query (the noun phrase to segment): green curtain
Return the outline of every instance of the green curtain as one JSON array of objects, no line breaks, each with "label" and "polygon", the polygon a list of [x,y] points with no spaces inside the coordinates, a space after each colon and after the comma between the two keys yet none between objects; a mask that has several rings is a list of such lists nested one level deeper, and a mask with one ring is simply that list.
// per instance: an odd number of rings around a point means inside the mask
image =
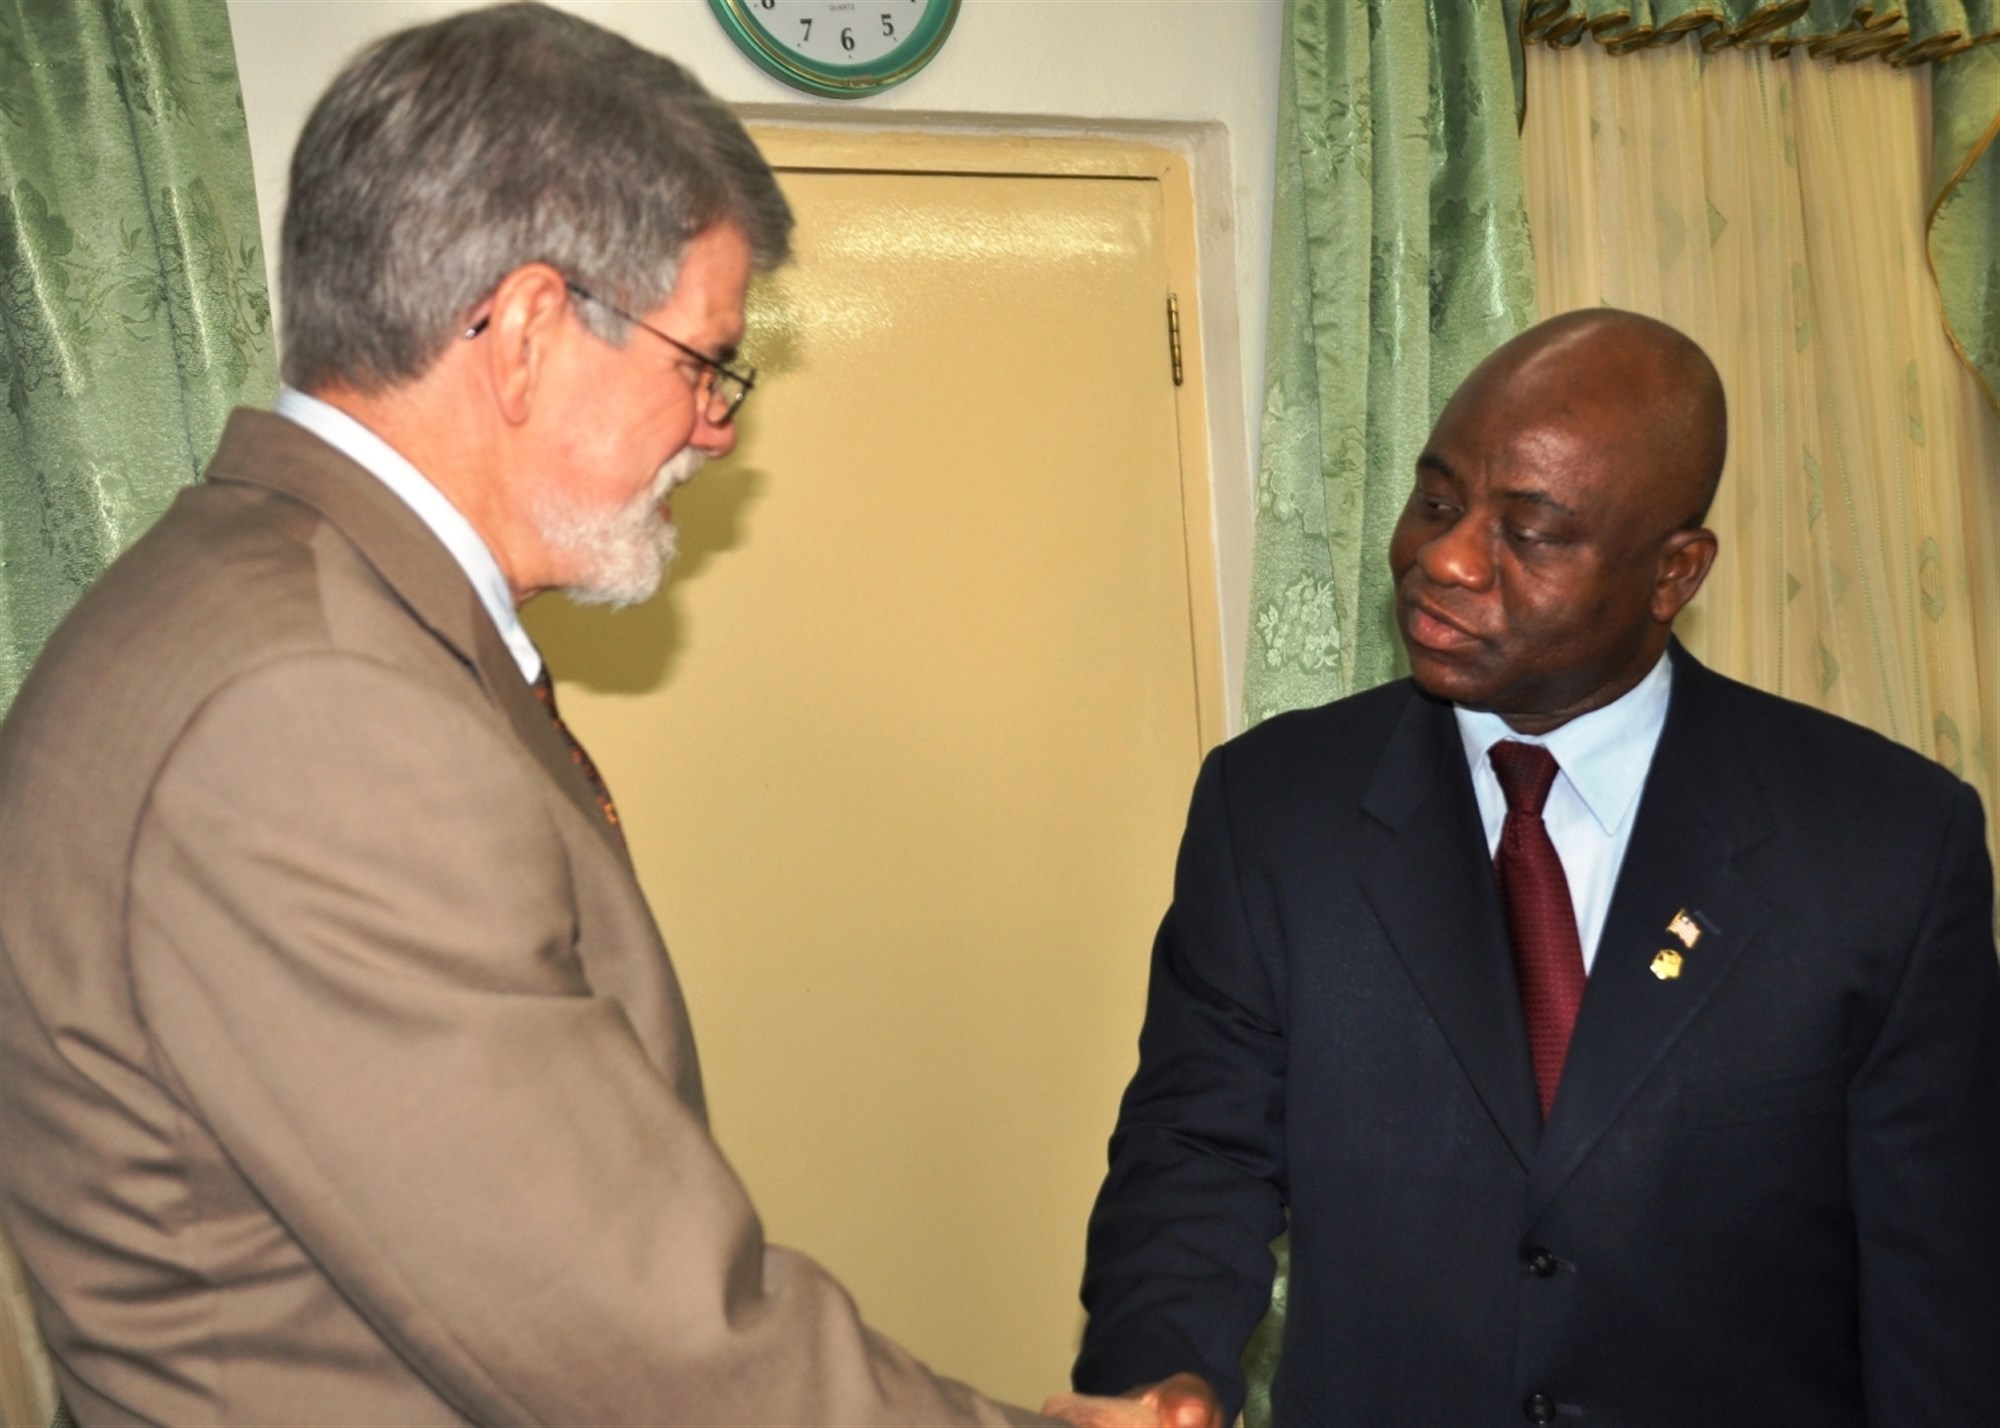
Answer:
[{"label": "green curtain", "polygon": [[1932,187],[1928,245],[1946,330],[1959,353],[2000,411],[2000,144],[2000,0],[1914,0],[1907,5],[1858,3],[1852,0],[1557,0],[1525,0],[1520,24],[1525,38],[1557,46],[1574,44],[1589,34],[1614,52],[1694,38],[1706,48],[1767,45],[1780,54],[1796,47],[1841,62],[1876,58],[1898,66],[1937,61],[1932,88]]},{"label": "green curtain", "polygon": [[1518,53],[1512,5],[1498,0],[1293,0],[1287,7],[1282,53],[1271,306],[1246,698],[1248,721],[1367,688],[1400,672],[1403,658],[1393,622],[1385,549],[1420,451],[1440,405],[1479,358],[1534,319],[1535,301],[1516,118]]},{"label": "green curtain", "polygon": [[1932,84],[1932,194],[1928,246],[1947,331],[1961,356],[1978,376],[1988,398],[2000,411],[2000,142],[2000,45],[1987,45],[1937,65]]},{"label": "green curtain", "polygon": [[267,402],[277,389],[268,300],[244,115],[225,0],[0,0],[0,378],[7,404],[0,426],[0,712],[4,712],[46,637],[81,592],[205,465],[232,404]]}]

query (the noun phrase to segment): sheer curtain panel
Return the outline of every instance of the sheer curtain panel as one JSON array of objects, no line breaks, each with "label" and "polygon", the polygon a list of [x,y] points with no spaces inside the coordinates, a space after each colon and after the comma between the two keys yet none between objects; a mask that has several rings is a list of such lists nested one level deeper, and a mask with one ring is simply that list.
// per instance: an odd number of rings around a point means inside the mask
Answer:
[{"label": "sheer curtain panel", "polygon": [[1778,58],[1797,52],[1844,63],[1875,59],[1897,67],[1934,64],[1928,107],[1931,127],[1928,246],[1947,329],[1960,356],[1978,375],[1988,399],[2000,402],[2000,149],[2000,0],[1915,0],[1908,4],[1866,4],[1851,0],[1523,0],[1520,27],[1525,38],[1561,48],[1592,36],[1614,54],[1693,41],[1708,51],[1757,47]]}]

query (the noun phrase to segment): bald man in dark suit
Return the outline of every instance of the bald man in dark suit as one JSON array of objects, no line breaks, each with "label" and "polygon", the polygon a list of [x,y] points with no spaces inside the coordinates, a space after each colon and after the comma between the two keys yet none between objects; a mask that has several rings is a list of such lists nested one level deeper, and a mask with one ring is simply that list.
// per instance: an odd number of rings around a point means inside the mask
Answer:
[{"label": "bald man in dark suit", "polygon": [[1270,1240],[1291,1227],[1289,1305],[1272,1403],[1277,1424],[1959,1427],[2000,1421],[2000,993],[1982,809],[1971,787],[1874,733],[1710,673],[1670,638],[1717,548],[1702,521],[1724,461],[1723,391],[1706,357],[1681,334],[1633,314],[1599,311],[1558,317],[1500,348],[1444,409],[1424,453],[1390,551],[1411,677],[1323,708],[1274,718],[1211,755],[1196,785],[1171,908],[1155,948],[1140,1067],[1125,1097],[1090,1235],[1078,1388],[1105,1395],[1153,1384],[1201,1422],[1233,1418],[1245,1395],[1238,1360],[1271,1289]]}]

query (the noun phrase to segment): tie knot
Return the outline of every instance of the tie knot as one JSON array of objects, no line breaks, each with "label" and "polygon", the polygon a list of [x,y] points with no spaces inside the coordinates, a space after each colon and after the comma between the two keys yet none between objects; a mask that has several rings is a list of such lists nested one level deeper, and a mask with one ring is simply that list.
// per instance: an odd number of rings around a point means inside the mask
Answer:
[{"label": "tie knot", "polygon": [[1545,747],[1511,740],[1504,740],[1493,745],[1489,752],[1489,758],[1499,782],[1509,811],[1540,815],[1559,768],[1553,756]]},{"label": "tie knot", "polygon": [[555,691],[548,667],[545,662],[542,668],[530,685],[532,691],[538,700],[552,715],[556,714],[556,702]]}]

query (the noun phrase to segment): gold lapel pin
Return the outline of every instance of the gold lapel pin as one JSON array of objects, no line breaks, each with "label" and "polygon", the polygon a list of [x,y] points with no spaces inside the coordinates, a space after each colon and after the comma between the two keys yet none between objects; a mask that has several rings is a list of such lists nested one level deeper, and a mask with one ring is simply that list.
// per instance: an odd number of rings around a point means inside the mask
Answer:
[{"label": "gold lapel pin", "polygon": [[1683,957],[1679,952],[1672,949],[1661,949],[1651,962],[1650,969],[1655,977],[1663,981],[1676,979],[1680,976],[1683,965]]},{"label": "gold lapel pin", "polygon": [[1677,912],[1668,925],[1667,931],[1680,940],[1686,948],[1691,949],[1695,946],[1701,935],[1701,929],[1684,909]]}]

